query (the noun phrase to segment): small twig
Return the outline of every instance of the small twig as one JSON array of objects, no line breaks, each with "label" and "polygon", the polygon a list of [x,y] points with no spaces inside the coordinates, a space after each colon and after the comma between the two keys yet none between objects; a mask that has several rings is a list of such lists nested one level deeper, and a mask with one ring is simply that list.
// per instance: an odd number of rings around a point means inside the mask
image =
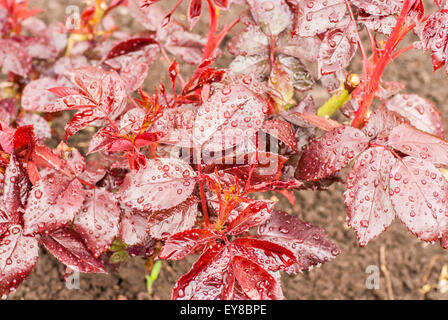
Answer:
[{"label": "small twig", "polygon": [[395,300],[392,286],[391,277],[386,265],[387,265],[385,251],[385,247],[383,244],[380,248],[380,265],[381,269],[384,274],[386,279],[386,283],[389,300]]}]

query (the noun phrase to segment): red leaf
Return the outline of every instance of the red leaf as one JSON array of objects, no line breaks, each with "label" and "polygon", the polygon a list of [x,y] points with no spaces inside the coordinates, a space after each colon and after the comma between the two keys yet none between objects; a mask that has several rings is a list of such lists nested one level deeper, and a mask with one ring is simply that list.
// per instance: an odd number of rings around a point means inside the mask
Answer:
[{"label": "red leaf", "polygon": [[204,0],[190,0],[189,6],[188,9],[188,20],[190,24],[190,29],[192,29],[199,19],[201,15],[202,11],[202,1]]},{"label": "red leaf", "polygon": [[443,139],[445,135],[441,114],[433,104],[420,97],[417,95],[398,94],[386,102],[386,107],[390,110],[394,111],[401,115],[405,118],[408,119],[413,126],[421,130],[437,136]]},{"label": "red leaf", "polygon": [[390,190],[389,177],[396,160],[390,151],[382,147],[374,147],[367,150],[360,155],[355,162],[352,170],[347,177],[347,189],[344,195],[347,208],[348,218],[348,225],[356,231],[360,246],[365,246],[369,241],[383,232],[391,223],[395,216],[395,212],[392,206],[389,194]]},{"label": "red leaf", "polygon": [[199,200],[194,196],[190,196],[189,198],[180,204],[172,208],[154,212],[150,216],[148,220],[148,231],[151,236],[157,239],[163,239],[174,234],[190,229],[195,225],[198,209],[198,204]]},{"label": "red leaf", "polygon": [[270,216],[273,208],[276,202],[270,201],[263,201],[259,200],[249,204],[230,224],[228,227],[227,232],[230,235],[237,235],[246,231],[251,228],[261,224],[265,222]]},{"label": "red leaf", "polygon": [[[161,24],[166,14],[160,6],[156,4],[153,4],[149,6],[142,6],[140,0],[129,0],[128,3],[129,10],[132,17],[141,24],[147,29],[151,31],[156,31]],[[150,0],[146,2],[157,2],[157,0]]]},{"label": "red leaf", "polygon": [[391,199],[397,215],[399,219],[403,222],[412,233],[416,234],[418,238],[424,241],[432,242],[439,239],[446,244],[448,225],[448,210],[447,206],[448,198],[448,182],[439,170],[429,162],[411,157],[407,157],[397,162],[392,169],[391,174],[394,178],[390,180]]},{"label": "red leaf", "polygon": [[295,175],[298,179],[302,179],[308,181],[325,178],[345,167],[352,160],[367,147],[368,139],[363,132],[358,129],[348,126],[343,126],[326,133],[321,137],[313,141],[304,152],[299,162]]},{"label": "red leaf", "polygon": [[262,240],[254,238],[238,238],[231,243],[235,250],[234,254],[237,254],[245,257],[258,264],[268,271],[273,272],[286,269],[295,263],[297,263],[297,260],[293,252],[287,248],[270,241]]},{"label": "red leaf", "polygon": [[8,125],[13,119],[15,119],[17,113],[18,107],[16,103],[16,99],[14,98],[7,98],[5,99],[0,99],[0,123],[3,122]]},{"label": "red leaf", "polygon": [[49,235],[45,235],[41,237],[41,241],[45,248],[61,262],[71,269],[75,271],[87,273],[106,273],[102,262],[94,257],[89,251],[78,234],[74,231],[65,227]]},{"label": "red leaf", "polygon": [[119,232],[119,224],[121,209],[111,193],[107,191],[99,189],[93,189],[95,190],[86,192],[86,199],[79,213],[75,218],[73,222],[74,226],[85,242],[88,249],[93,253],[95,257],[98,257],[108,249]]},{"label": "red leaf", "polygon": [[197,34],[187,32],[182,26],[174,22],[170,22],[164,27],[158,30],[157,38],[164,42],[164,47],[172,54],[191,64],[197,64],[201,62],[205,49],[206,40]]},{"label": "red leaf", "polygon": [[246,28],[231,39],[227,47],[228,51],[232,54],[238,56],[252,56],[260,54],[267,54],[269,47],[269,41],[267,36],[261,31],[259,26],[254,24],[249,24]]},{"label": "red leaf", "polygon": [[371,15],[360,12],[356,22],[364,24],[368,28],[372,30],[386,35],[390,35],[392,33],[393,29],[396,24],[396,16],[391,15],[383,16]]},{"label": "red leaf", "polygon": [[33,150],[32,159],[35,164],[40,167],[56,169],[54,170],[59,171],[66,173],[64,174],[70,175],[70,171],[65,168],[66,164],[63,160],[54,153],[51,149],[44,145],[37,143]]},{"label": "red leaf", "polygon": [[436,165],[448,166],[448,142],[437,137],[418,130],[411,126],[403,123],[402,125],[398,126],[390,133],[389,140],[389,145],[402,152],[408,155],[414,156],[430,162]]},{"label": "red leaf", "polygon": [[231,147],[244,141],[255,135],[256,131],[262,127],[264,118],[264,114],[268,109],[267,102],[260,96],[243,86],[229,85],[219,90],[215,91],[210,100],[205,102],[200,108],[196,117],[193,132],[194,142],[197,147],[209,151],[219,151]]},{"label": "red leaf", "polygon": [[25,151],[29,152],[29,151],[33,150],[36,141],[35,139],[34,130],[32,125],[29,126],[19,127],[14,133],[13,143],[14,147],[14,151],[17,155],[18,154],[22,152]]},{"label": "red leaf", "polygon": [[30,234],[43,233],[47,234],[60,228],[71,222],[80,209],[85,198],[85,194],[82,185],[78,180],[64,176],[54,172],[48,172],[42,179],[38,181],[31,191],[30,195],[24,216],[24,234]]},{"label": "red leaf", "polygon": [[13,142],[14,134],[14,130],[4,123],[0,122],[0,146],[2,150],[10,154],[14,153],[14,146]]},{"label": "red leaf", "polygon": [[94,113],[91,109],[87,109],[89,110],[80,111],[74,115],[74,116],[70,122],[65,126],[65,139],[67,140],[72,136],[89,125],[91,123],[101,118],[100,117],[97,113]]},{"label": "red leaf", "polygon": [[288,159],[285,157],[278,154],[260,151],[248,153],[243,153],[238,151],[234,154],[228,152],[222,157],[216,158],[204,169],[204,173],[213,173],[217,169],[225,174],[230,174],[239,178],[241,182],[245,183],[249,178],[249,174],[253,165],[254,167],[252,174],[250,184],[256,184],[264,182],[271,182],[279,179],[281,175],[281,170]]},{"label": "red leaf", "polygon": [[52,78],[44,77],[37,80],[34,80],[27,84],[23,90],[22,99],[22,108],[26,110],[33,111],[46,112],[46,106],[55,102],[57,98],[55,95],[48,91],[48,89],[58,86],[58,82]]},{"label": "red leaf", "polygon": [[131,92],[141,87],[147,75],[150,66],[155,61],[160,50],[158,45],[154,39],[150,37],[138,37],[125,40],[120,42],[111,49],[103,63],[117,71],[126,84],[127,91]]},{"label": "red leaf", "polygon": [[20,76],[26,78],[31,69],[32,63],[32,59],[26,52],[23,46],[11,39],[0,39],[0,66],[2,66],[3,70],[7,72],[11,72]]},{"label": "red leaf", "polygon": [[374,111],[370,116],[366,125],[361,130],[371,139],[377,139],[377,143],[387,141],[392,130],[399,125],[410,122],[399,114],[386,108],[382,108]]},{"label": "red leaf", "polygon": [[33,130],[35,134],[37,139],[42,141],[43,140],[51,138],[51,130],[50,126],[46,120],[42,117],[36,114],[28,113],[26,113],[17,119],[17,124],[20,126],[26,126],[31,125],[33,126]]},{"label": "red leaf", "polygon": [[109,119],[114,120],[122,113],[127,103],[127,96],[125,84],[119,75],[114,71],[105,71],[98,67],[85,67],[68,72],[68,75],[72,83],[76,85],[78,90],[82,91],[82,95],[72,95],[58,99],[55,104],[46,107],[47,111],[57,111],[75,109],[83,109],[76,114],[70,123],[66,126],[66,136],[70,136],[83,128],[98,119]]},{"label": "red leaf", "polygon": [[7,232],[2,235],[0,239],[0,296],[3,298],[18,287],[22,282],[31,272],[37,260],[39,247],[38,242],[34,237],[26,236],[23,234],[21,225],[12,225]]},{"label": "red leaf", "polygon": [[338,247],[328,239],[323,229],[301,221],[295,217],[291,216],[284,212],[279,211],[275,211],[267,222],[259,227],[258,231],[259,235],[259,239],[273,242],[290,250],[295,256],[298,262],[287,268],[287,272],[299,272],[310,269],[313,266],[319,265],[332,259],[340,253]]},{"label": "red leaf", "polygon": [[29,191],[31,187],[25,170],[22,165],[17,159],[15,155],[12,155],[8,166],[5,173],[5,181],[3,189],[3,195],[0,203],[1,205],[1,210],[4,211],[10,222],[19,223],[21,219],[21,215],[26,205]]},{"label": "red leaf", "polygon": [[357,46],[357,42],[356,31],[353,23],[349,23],[339,29],[335,29],[329,32],[327,32],[319,50],[318,69],[319,75],[324,75],[336,72],[348,66],[356,52]]},{"label": "red leaf", "polygon": [[229,265],[231,260],[231,256],[229,248],[220,244],[217,244],[201,255],[198,261],[194,263],[190,271],[178,280],[172,292],[172,299],[179,300],[220,300],[228,298],[230,294],[230,290],[234,281],[233,277],[229,276]]},{"label": "red leaf", "polygon": [[243,291],[250,299],[257,300],[279,300],[283,299],[283,293],[280,285],[275,278],[264,269],[257,264],[243,257],[237,256],[231,260],[233,273]]},{"label": "red leaf", "polygon": [[[48,91],[60,97],[65,97],[75,95],[82,95],[82,92],[74,88],[68,87],[60,87],[48,86],[47,91]],[[53,99],[54,101],[57,99]]]},{"label": "red leaf", "polygon": [[121,240],[129,246],[142,245],[145,243],[148,237],[147,234],[147,217],[143,214],[139,212],[133,212],[127,211],[121,220],[119,236]]},{"label": "red leaf", "polygon": [[218,236],[218,235],[208,230],[204,229],[192,229],[179,233],[173,235],[168,238],[160,254],[160,259],[181,260],[186,256],[191,253],[204,247],[208,244],[213,242]]},{"label": "red leaf", "polygon": [[277,35],[279,34],[289,26],[293,17],[293,16],[287,4],[282,0],[247,0],[247,4],[248,4],[255,21],[259,24],[264,32],[268,34]]},{"label": "red leaf", "polygon": [[447,57],[447,53],[448,23],[448,10],[440,10],[442,11],[437,11],[430,15],[429,16],[421,27],[416,30],[421,40],[422,45],[424,50],[429,50],[431,51],[433,67],[435,71],[436,70],[443,66],[446,62]]},{"label": "red leaf", "polygon": [[388,2],[384,2],[372,0],[352,0],[353,5],[354,5],[371,15],[386,16],[388,15],[399,14],[403,5],[403,0],[392,0]]},{"label": "red leaf", "polygon": [[152,126],[151,131],[156,132],[163,132],[164,134],[159,142],[188,148],[193,148],[193,128],[196,115],[196,111],[187,105],[183,105],[175,108],[170,108],[165,110],[162,117]]},{"label": "red leaf", "polygon": [[297,34],[303,37],[310,37],[326,32],[327,30],[335,28],[345,15],[346,11],[346,5],[344,0],[327,0],[325,1],[308,0],[299,2],[299,7],[296,25],[296,34]]},{"label": "red leaf", "polygon": [[294,151],[298,151],[297,142],[295,138],[295,135],[290,124],[287,122],[277,119],[273,120],[268,120],[264,121],[262,130],[284,143]]},{"label": "red leaf", "polygon": [[114,45],[112,49],[108,53],[105,59],[106,60],[112,59],[122,55],[142,50],[145,47],[151,44],[156,44],[156,42],[153,38],[148,36],[149,37],[139,37],[127,39],[118,43],[118,44]]},{"label": "red leaf", "polygon": [[141,211],[160,210],[171,208],[185,201],[192,193],[196,183],[195,179],[196,174],[187,163],[177,159],[160,158],[148,160],[146,167],[141,169],[137,172],[133,172],[128,175],[116,195],[127,206]]}]

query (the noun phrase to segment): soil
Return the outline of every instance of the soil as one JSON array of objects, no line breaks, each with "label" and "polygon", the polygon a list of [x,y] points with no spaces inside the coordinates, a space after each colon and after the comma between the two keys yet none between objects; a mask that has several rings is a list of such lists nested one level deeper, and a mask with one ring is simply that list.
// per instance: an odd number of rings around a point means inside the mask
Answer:
[{"label": "soil", "polygon": [[[313,224],[324,227],[330,238],[337,243],[342,253],[334,260],[310,271],[295,275],[282,274],[283,289],[286,299],[447,299],[448,296],[436,287],[443,266],[448,264],[446,252],[437,244],[432,245],[421,242],[407,230],[405,226],[396,220],[386,231],[363,248],[358,246],[354,232],[346,226],[346,211],[343,200],[344,185],[334,185],[327,191],[320,192],[306,191],[296,192],[296,206],[292,207],[283,197],[279,196],[280,202],[277,207]],[[160,275],[154,285],[153,296],[146,294],[144,260],[137,258],[128,259],[122,266],[119,272],[106,275],[80,275],[80,290],[68,290],[62,277],[65,268],[42,248],[41,254],[33,272],[9,299],[169,299],[171,291],[178,277],[188,271],[196,257],[192,256],[181,262],[164,262]],[[414,50],[405,54],[389,66],[384,76],[386,80],[402,81],[407,85],[406,92],[418,94],[431,101],[446,115],[448,111],[448,76],[443,70],[433,73],[429,55]],[[34,4],[40,8],[47,8],[46,15],[52,19],[59,17],[62,22],[66,6],[78,1],[35,0]],[[367,277],[366,268],[372,265],[380,269],[379,289],[367,289],[366,284]],[[120,18],[127,27],[135,28],[124,11]],[[351,70],[360,72],[360,64],[358,60],[352,63]],[[424,284],[430,284],[429,291],[424,296],[420,290]],[[196,27],[200,30],[207,30],[202,20]],[[426,282],[421,281],[429,269],[429,276]],[[430,9],[429,1],[424,0],[428,13]],[[163,71],[152,70],[153,74],[161,75]],[[322,93],[318,101],[326,99],[326,95]],[[445,128],[448,128],[448,117],[445,117]],[[186,12],[185,6],[178,10],[182,13]],[[166,0],[166,5],[178,1]],[[384,253],[382,260],[380,251]]]}]

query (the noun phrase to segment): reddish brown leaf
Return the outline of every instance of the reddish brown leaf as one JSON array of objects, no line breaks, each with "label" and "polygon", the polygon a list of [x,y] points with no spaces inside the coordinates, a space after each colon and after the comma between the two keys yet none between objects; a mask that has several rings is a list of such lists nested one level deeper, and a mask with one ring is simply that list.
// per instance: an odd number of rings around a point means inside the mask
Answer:
[{"label": "reddish brown leaf", "polygon": [[55,256],[59,261],[71,269],[75,271],[87,273],[104,273],[106,272],[101,261],[95,258],[89,251],[78,234],[72,230],[67,228],[63,228],[49,235],[41,236],[41,242],[49,252]]},{"label": "reddish brown leaf", "polygon": [[165,27],[159,29],[156,37],[163,42],[166,49],[172,54],[180,58],[184,61],[191,64],[198,64],[202,61],[202,57],[204,53],[206,40],[197,34],[187,32],[182,25],[170,21]]},{"label": "reddish brown leaf", "polygon": [[147,216],[139,212],[133,212],[127,211],[121,220],[119,236],[121,240],[129,246],[142,245],[146,242],[147,238]]},{"label": "reddish brown leaf", "polygon": [[296,116],[321,129],[327,131],[331,131],[344,125],[334,120],[325,118],[314,114],[308,113],[303,113],[295,112],[288,115],[288,121],[293,121],[297,123],[299,123],[292,118],[296,117]]},{"label": "reddish brown leaf", "polygon": [[262,240],[254,238],[238,238],[233,241],[232,245],[235,250],[233,254],[243,256],[260,265],[266,270],[270,272],[275,272],[281,270],[283,270],[298,262],[293,252],[287,248],[270,241]]},{"label": "reddish brown leaf", "polygon": [[439,170],[429,162],[411,157],[406,157],[396,163],[391,172],[393,177],[390,181],[391,199],[397,215],[400,220],[406,225],[408,229],[420,239],[424,241],[432,242],[441,239],[442,243],[446,243],[448,226],[448,182]]},{"label": "reddish brown leaf", "polygon": [[272,209],[276,203],[272,201],[261,201],[256,201],[250,204],[232,221],[228,227],[227,232],[230,235],[236,235],[244,232],[248,230],[253,227],[257,226],[265,222],[270,217]]},{"label": "reddish brown leaf", "polygon": [[268,34],[277,35],[287,28],[291,23],[292,18],[292,14],[287,4],[282,0],[247,0],[247,4],[248,4],[255,21],[259,24],[264,32]]},{"label": "reddish brown leaf", "polygon": [[190,196],[189,198],[180,204],[172,208],[154,212],[150,216],[148,220],[148,231],[151,236],[157,239],[163,239],[175,234],[191,229],[195,224],[198,211],[198,206],[199,200],[194,196]]},{"label": "reddish brown leaf", "polygon": [[237,256],[232,259],[231,262],[233,273],[243,291],[250,299],[257,300],[279,300],[283,299],[283,293],[279,282],[270,274],[264,269],[257,264],[243,257]]},{"label": "reddish brown leaf", "polygon": [[328,239],[323,229],[319,227],[303,222],[296,218],[284,212],[279,211],[275,211],[267,222],[259,227],[258,231],[260,239],[270,241],[286,248],[295,254],[297,261],[298,262],[287,268],[287,272],[299,272],[310,269],[313,266],[319,265],[332,259],[340,253],[338,247]]},{"label": "reddish brown leaf", "polygon": [[19,223],[27,201],[29,191],[31,186],[25,170],[22,165],[17,159],[15,155],[12,155],[8,166],[5,173],[5,183],[3,189],[3,195],[0,203],[1,205],[1,209],[6,215],[9,222]]},{"label": "reddish brown leaf", "polygon": [[199,19],[202,13],[202,1],[204,0],[190,0],[188,10],[188,20],[190,24],[190,29],[192,29]]},{"label": "reddish brown leaf", "polygon": [[155,61],[160,50],[158,45],[154,39],[150,37],[138,37],[125,40],[120,42],[111,49],[103,63],[118,72],[125,83],[128,92],[132,92],[141,87],[147,75],[149,68],[153,63]]},{"label": "reddish brown leaf", "polygon": [[71,222],[80,209],[85,198],[85,194],[81,183],[76,179],[70,178],[54,172],[50,171],[36,183],[31,191],[25,213],[23,217],[24,221],[24,234],[30,234],[43,233],[47,234],[60,228]]},{"label": "reddish brown leaf", "polygon": [[389,139],[389,145],[398,150],[408,155],[414,156],[430,162],[439,166],[448,166],[448,142],[437,137],[418,130],[407,124],[398,125],[390,134]]},{"label": "reddish brown leaf", "polygon": [[107,191],[99,189],[95,189],[92,191],[87,191],[84,203],[79,213],[74,219],[73,224],[75,228],[81,236],[86,244],[87,248],[93,253],[95,257],[99,257],[104,252],[109,249],[110,245],[118,234],[119,230],[119,222],[121,210],[117,202],[111,193]]},{"label": "reddish brown leaf", "polygon": [[26,85],[23,91],[21,102],[22,108],[26,110],[33,111],[46,112],[45,107],[56,102],[57,98],[54,94],[47,90],[61,85],[55,79],[48,77],[43,77],[32,81]]},{"label": "reddish brown leaf", "polygon": [[204,229],[192,229],[179,233],[173,235],[168,238],[160,254],[160,258],[164,259],[177,260],[182,260],[186,256],[191,253],[204,247],[208,244],[213,242],[218,236],[218,235],[208,230]]},{"label": "reddish brown leaf", "polygon": [[294,151],[298,151],[297,142],[291,125],[287,122],[277,119],[273,120],[268,120],[264,121],[262,130],[284,143]]},{"label": "reddish brown leaf", "polygon": [[130,173],[126,178],[117,194],[118,198],[128,207],[143,211],[160,210],[171,208],[185,201],[192,193],[196,183],[195,179],[196,174],[190,166],[185,162],[177,159],[162,158],[148,160],[146,167],[139,170],[140,171]]},{"label": "reddish brown leaf", "polygon": [[374,111],[370,116],[366,125],[361,130],[366,134],[368,138],[372,139],[377,139],[377,142],[386,142],[392,130],[396,127],[404,123],[409,123],[408,119],[404,118],[399,114],[386,108],[382,108]]},{"label": "reddish brown leaf", "polygon": [[12,225],[7,232],[3,234],[0,239],[0,297],[5,298],[11,292],[15,290],[31,272],[37,260],[39,248],[36,238],[24,235],[20,225]]},{"label": "reddish brown leaf", "polygon": [[428,17],[421,27],[416,30],[421,40],[422,45],[424,50],[429,50],[431,53],[433,66],[434,70],[436,70],[443,66],[446,62],[447,56],[447,47],[448,25],[448,10],[439,10],[428,16]]},{"label": "reddish brown leaf", "polygon": [[296,33],[303,37],[311,37],[317,34],[323,33],[330,29],[335,28],[345,15],[346,11],[346,5],[344,0],[327,0],[325,1],[308,0],[299,2],[299,7],[296,25]]},{"label": "reddish brown leaf", "polygon": [[190,271],[178,280],[172,292],[172,299],[179,300],[218,300],[228,298],[234,282],[234,278],[228,275],[231,256],[229,248],[220,244],[217,244],[201,255],[198,261],[194,263]]},{"label": "reddish brown leaf", "polygon": [[355,26],[351,23],[349,23],[339,29],[335,29],[327,32],[319,50],[318,71],[320,76],[336,72],[348,66],[356,52],[357,46],[357,40]]},{"label": "reddish brown leaf", "polygon": [[394,111],[401,115],[405,118],[408,119],[413,126],[421,130],[437,136],[443,139],[445,136],[441,114],[432,103],[416,95],[398,94],[386,102],[386,107],[390,110]]},{"label": "reddish brown leaf", "polygon": [[229,148],[250,138],[256,134],[257,130],[263,126],[264,114],[268,109],[267,103],[261,96],[242,86],[232,85],[228,85],[221,89],[214,92],[210,99],[203,104],[199,110],[195,122],[193,132],[194,142],[197,147],[209,151],[218,151]]},{"label": "reddish brown leaf", "polygon": [[53,104],[46,107],[47,111],[57,111],[75,109],[81,109],[67,126],[66,131],[67,138],[91,123],[98,119],[116,119],[123,111],[127,103],[127,95],[124,81],[121,78],[115,71],[106,71],[98,67],[85,67],[68,72],[68,76],[73,84],[76,85],[78,90],[83,93],[80,95],[71,95],[59,99]]}]

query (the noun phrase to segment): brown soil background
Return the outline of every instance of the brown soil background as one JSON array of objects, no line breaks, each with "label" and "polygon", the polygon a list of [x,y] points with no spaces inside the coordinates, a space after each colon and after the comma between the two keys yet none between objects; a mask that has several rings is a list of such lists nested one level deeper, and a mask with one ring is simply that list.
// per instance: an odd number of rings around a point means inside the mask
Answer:
[{"label": "brown soil background", "polygon": [[[334,185],[328,191],[320,192],[304,191],[296,192],[296,206],[292,207],[285,199],[279,196],[280,202],[276,207],[298,216],[304,220],[324,228],[331,239],[337,243],[342,252],[335,260],[311,271],[296,275],[282,274],[283,289],[286,299],[391,299],[417,299],[422,296],[419,291],[423,284],[421,280],[431,264],[433,265],[428,282],[434,286],[423,298],[427,299],[447,299],[448,295],[441,293],[435,286],[443,265],[448,263],[447,254],[438,244],[431,245],[423,243],[410,233],[403,224],[396,220],[388,230],[372,241],[364,249],[358,246],[354,232],[348,228],[345,221],[346,211],[343,200],[344,185]],[[154,294],[150,296],[146,294],[144,260],[137,258],[130,258],[121,268],[119,274],[99,275],[81,275],[79,290],[67,290],[61,275],[65,268],[42,248],[41,255],[33,272],[9,299],[169,299],[172,288],[179,277],[189,270],[196,257],[189,257],[183,262],[165,262],[160,275],[154,286]],[[406,93],[415,93],[435,103],[445,117],[445,129],[448,129],[448,76],[443,70],[433,73],[429,55],[414,50],[401,57],[387,68],[383,79],[391,81],[401,81],[406,83]],[[64,21],[65,8],[71,4],[82,6],[81,1],[34,0],[31,5],[45,10],[43,18],[48,21]],[[391,291],[389,293],[385,272],[381,270],[380,288],[376,290],[368,290],[365,284],[367,276],[366,269],[368,265],[375,265],[381,268],[380,247],[384,247],[385,259],[390,281]],[[128,30],[139,30],[138,25],[127,15],[126,11],[120,11],[116,14],[121,26]],[[153,67],[148,78],[148,84],[165,79],[166,71],[160,67]],[[207,30],[207,19],[205,18],[193,30],[204,34]],[[316,103],[326,100],[327,94],[321,90],[316,89]],[[186,8],[185,4],[177,11],[179,20],[186,21],[185,16]],[[360,72],[359,59],[351,65],[351,70]],[[433,1],[424,0],[427,12],[431,12]],[[223,12],[223,21],[230,21],[236,17]],[[165,8],[178,1],[166,0],[162,2]],[[219,61],[224,65],[229,62],[229,57],[224,57]],[[403,45],[408,45],[416,39],[411,39]],[[159,61],[159,65],[166,67],[166,63]]]}]

